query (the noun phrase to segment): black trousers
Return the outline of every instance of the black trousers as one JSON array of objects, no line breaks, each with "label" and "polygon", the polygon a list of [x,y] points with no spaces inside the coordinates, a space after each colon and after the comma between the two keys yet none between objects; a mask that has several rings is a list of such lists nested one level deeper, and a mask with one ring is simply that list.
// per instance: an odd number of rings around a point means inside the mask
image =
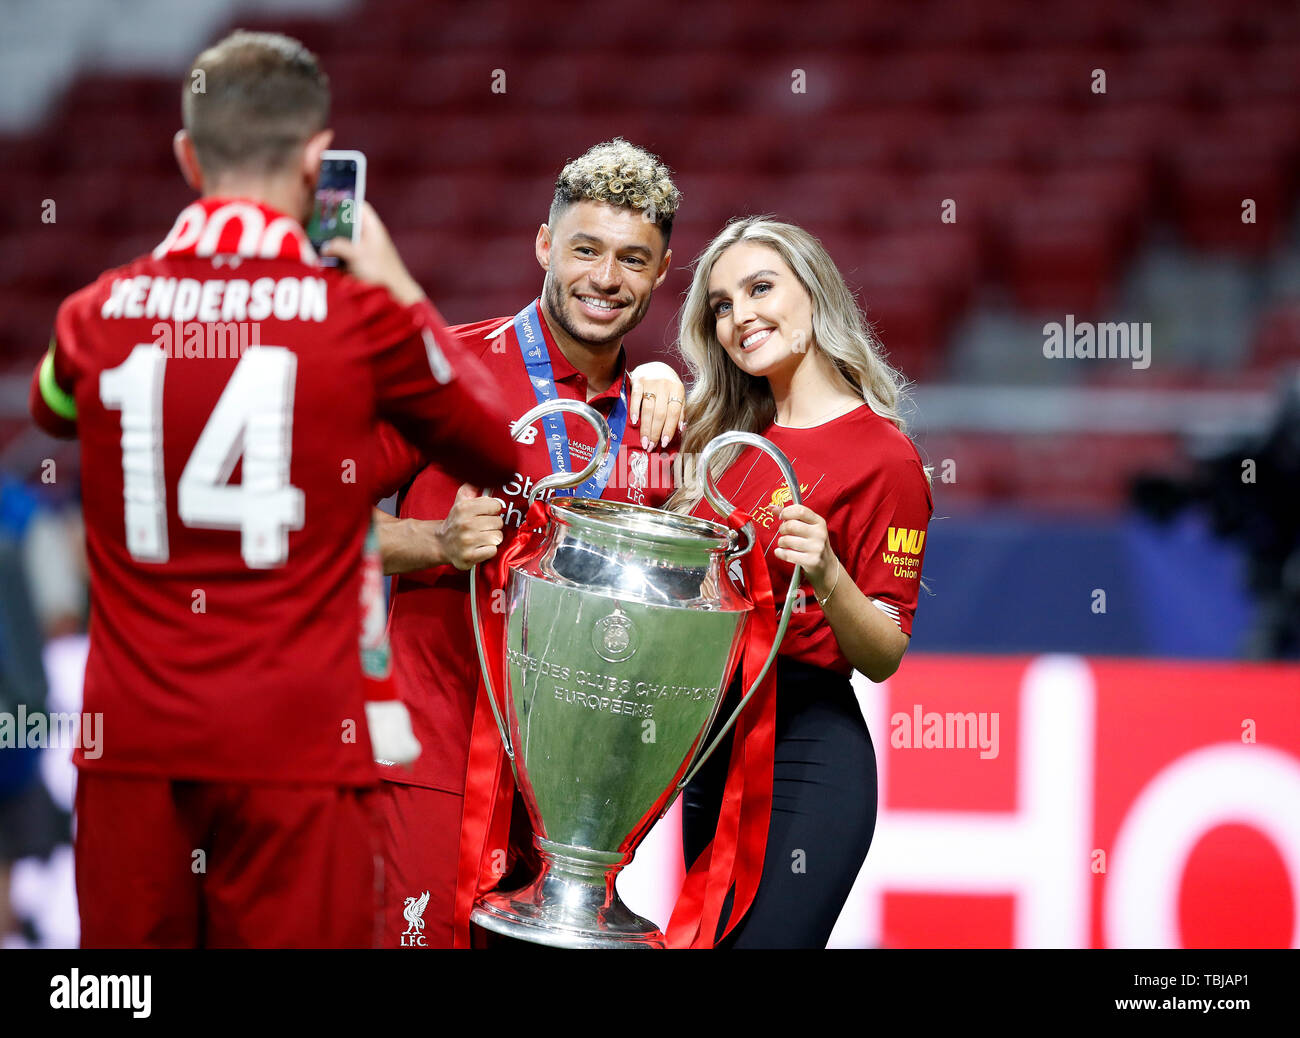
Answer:
[{"label": "black trousers", "polygon": [[[772,811],[760,884],[749,911],[719,948],[824,948],[871,845],[877,815],[877,770],[873,743],[847,677],[778,656],[775,758]],[[732,742],[731,734],[683,792],[683,844],[688,870],[715,834]],[[729,690],[715,727],[721,728],[744,692],[738,680]],[[719,933],[730,915],[733,890],[724,904]]]}]

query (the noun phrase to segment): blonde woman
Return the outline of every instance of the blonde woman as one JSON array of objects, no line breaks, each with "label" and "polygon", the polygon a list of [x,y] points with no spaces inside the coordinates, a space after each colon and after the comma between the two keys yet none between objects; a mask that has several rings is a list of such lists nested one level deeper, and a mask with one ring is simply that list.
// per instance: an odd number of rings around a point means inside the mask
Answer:
[{"label": "blonde woman", "polygon": [[[724,906],[717,936],[730,929],[722,947],[824,947],[870,846],[876,818],[876,764],[872,741],[848,681],[854,668],[878,683],[896,672],[909,642],[932,503],[928,475],[900,417],[903,377],[890,367],[836,267],[817,239],[798,227],[755,216],[729,223],[700,256],[681,318],[680,347],[691,373],[683,454],[692,459],[718,433],[735,428],[765,435],[793,462],[803,503],[796,506],[775,464],[753,448],[734,448],[715,457],[713,474],[723,496],[753,517],[778,606],[786,594],[794,564],[803,567],[802,608],[794,613],[777,664],[772,802],[761,879],[744,918],[730,923],[731,897]],[[713,838],[731,753],[725,744],[687,789],[684,804],[684,843],[688,868]],[[667,507],[713,518],[695,472]],[[728,706],[737,701],[738,685],[730,691]]]}]

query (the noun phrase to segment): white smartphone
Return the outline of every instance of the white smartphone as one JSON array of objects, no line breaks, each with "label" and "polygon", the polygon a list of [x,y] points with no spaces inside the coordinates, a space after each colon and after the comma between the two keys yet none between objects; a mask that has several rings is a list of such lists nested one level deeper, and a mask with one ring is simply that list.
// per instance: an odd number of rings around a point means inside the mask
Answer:
[{"label": "white smartphone", "polygon": [[[328,150],[323,153],[320,176],[315,194],[315,205],[306,231],[313,247],[319,253],[323,244],[332,238],[347,237],[356,242],[360,236],[361,208],[365,193],[366,158],[363,152],[352,150]],[[338,261],[332,257],[322,257],[321,261],[326,265],[337,265]]]}]

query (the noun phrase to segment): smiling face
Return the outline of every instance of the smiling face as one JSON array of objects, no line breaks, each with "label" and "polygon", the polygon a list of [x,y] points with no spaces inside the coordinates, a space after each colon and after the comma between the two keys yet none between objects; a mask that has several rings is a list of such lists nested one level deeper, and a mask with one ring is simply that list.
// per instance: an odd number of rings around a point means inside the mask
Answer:
[{"label": "smiling face", "polygon": [[585,200],[569,205],[550,226],[540,227],[536,243],[537,260],[547,272],[542,300],[551,319],[577,341],[593,346],[619,343],[646,315],[653,291],[665,280],[671,257],[659,228],[636,210]]},{"label": "smiling face", "polygon": [[708,280],[708,303],[715,320],[715,335],[732,360],[744,372],[761,378],[796,368],[809,351],[813,341],[811,297],[777,251],[765,245],[741,241],[727,248],[715,262]]}]

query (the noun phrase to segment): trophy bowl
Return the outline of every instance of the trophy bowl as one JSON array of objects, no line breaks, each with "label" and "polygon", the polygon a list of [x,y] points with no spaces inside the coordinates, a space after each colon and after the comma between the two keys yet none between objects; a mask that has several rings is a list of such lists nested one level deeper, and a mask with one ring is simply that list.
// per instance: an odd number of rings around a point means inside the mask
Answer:
[{"label": "trophy bowl", "polygon": [[[652,825],[663,815],[727,730],[706,749],[703,745],[744,647],[751,601],[727,574],[729,561],[753,548],[723,524],[651,508],[590,498],[556,497],[548,503],[549,524],[525,554],[510,561],[505,595],[504,691],[486,687],[533,829],[541,867],[533,882],[514,892],[491,891],[479,897],[470,919],[483,928],[509,937],[562,948],[665,947],[664,935],[654,923],[631,912],[618,897],[614,881]],[[749,434],[726,434],[735,442],[771,444]]]}]

